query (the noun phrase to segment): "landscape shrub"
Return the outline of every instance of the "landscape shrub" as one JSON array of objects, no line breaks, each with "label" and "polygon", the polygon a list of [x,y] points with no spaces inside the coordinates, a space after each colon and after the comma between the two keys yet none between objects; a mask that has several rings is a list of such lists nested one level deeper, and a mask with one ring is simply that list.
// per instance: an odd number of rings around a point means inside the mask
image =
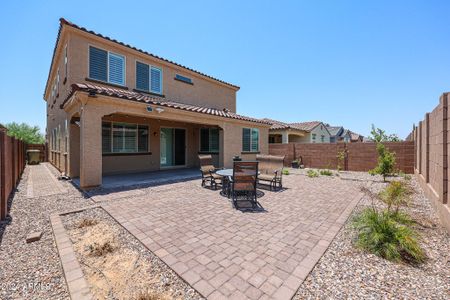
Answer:
[{"label": "landscape shrub", "polygon": [[[412,189],[407,183],[399,181],[393,181],[383,190],[377,194],[364,187],[361,190],[372,199],[372,206],[363,210],[354,217],[352,221],[352,226],[356,232],[356,237],[355,242],[356,246],[376,255],[392,261],[402,261],[413,263],[419,263],[424,261],[426,256],[418,241],[419,237],[418,233],[412,228],[413,221],[407,213],[400,211],[400,207],[408,205],[412,194]],[[378,209],[374,202],[375,198],[386,204],[387,208],[383,209]]]},{"label": "landscape shrub", "polygon": [[357,230],[356,245],[361,248],[386,259],[397,262],[402,260],[408,262],[419,263],[424,261],[425,255],[417,240],[418,234],[408,225],[412,222],[406,214],[392,214],[386,210],[381,212],[371,208],[366,208],[353,219],[353,227]]},{"label": "landscape shrub", "polygon": [[288,169],[283,169],[282,172],[283,175],[289,175],[290,174]]},{"label": "landscape shrub", "polygon": [[325,170],[320,170],[320,175],[328,176],[332,176],[333,175],[332,171],[331,171],[327,169],[323,169]]},{"label": "landscape shrub", "polygon": [[319,175],[320,174],[316,171],[311,169],[307,171],[307,176],[310,178],[318,177]]}]

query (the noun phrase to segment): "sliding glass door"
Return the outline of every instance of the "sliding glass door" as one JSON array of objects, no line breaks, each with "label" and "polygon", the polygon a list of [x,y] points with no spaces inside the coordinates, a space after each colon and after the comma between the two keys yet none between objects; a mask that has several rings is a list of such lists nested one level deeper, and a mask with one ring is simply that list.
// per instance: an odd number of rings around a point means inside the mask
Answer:
[{"label": "sliding glass door", "polygon": [[161,128],[160,137],[160,163],[161,167],[184,166],[186,163],[186,130],[177,128]]}]

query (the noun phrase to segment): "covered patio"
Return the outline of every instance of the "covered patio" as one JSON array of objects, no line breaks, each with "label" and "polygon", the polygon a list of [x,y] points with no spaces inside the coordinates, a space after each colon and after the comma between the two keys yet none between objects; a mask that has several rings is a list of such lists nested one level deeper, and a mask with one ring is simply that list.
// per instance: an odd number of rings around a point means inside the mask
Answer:
[{"label": "covered patio", "polygon": [[[69,136],[68,167],[67,174],[73,178],[79,178],[75,181],[83,189],[112,184],[110,178],[104,176],[133,173],[142,173],[183,168],[195,168],[199,166],[198,154],[205,153],[212,154],[216,167],[231,167],[233,155],[249,160],[254,160],[257,153],[268,153],[268,130],[270,126],[267,122],[238,115],[230,112],[165,101],[137,93],[91,85],[81,85],[64,106],[70,121]],[[243,145],[244,131],[259,133],[256,137],[245,136],[248,140],[248,152]],[[134,176],[136,182],[140,182],[139,174]]]}]

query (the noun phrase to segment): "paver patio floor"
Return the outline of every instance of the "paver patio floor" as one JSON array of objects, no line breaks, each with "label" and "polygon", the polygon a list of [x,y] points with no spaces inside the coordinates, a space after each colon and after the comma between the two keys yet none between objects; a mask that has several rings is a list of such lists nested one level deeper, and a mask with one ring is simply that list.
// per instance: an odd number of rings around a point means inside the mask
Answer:
[{"label": "paver patio floor", "polygon": [[324,252],[349,215],[361,196],[357,183],[336,178],[310,178],[299,175],[290,175],[283,178],[286,190],[279,192],[264,191],[265,195],[259,199],[265,212],[244,212],[233,209],[227,198],[220,196],[219,192],[201,188],[199,180],[189,181],[146,189],[146,194],[110,203],[104,203],[103,206],[112,216],[199,292],[210,300],[223,298],[232,299],[290,299]]}]

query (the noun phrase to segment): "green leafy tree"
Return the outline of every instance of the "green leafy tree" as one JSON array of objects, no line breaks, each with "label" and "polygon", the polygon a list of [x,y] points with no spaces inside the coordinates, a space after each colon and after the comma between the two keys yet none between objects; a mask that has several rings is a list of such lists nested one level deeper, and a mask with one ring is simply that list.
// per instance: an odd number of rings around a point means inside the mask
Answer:
[{"label": "green leafy tree", "polygon": [[383,180],[386,181],[386,177],[394,172],[396,158],[395,160],[395,153],[388,151],[383,143],[379,142],[378,141],[376,148],[377,148],[378,156],[378,165],[373,169],[368,172],[372,175],[379,174],[383,176]]},{"label": "green leafy tree", "polygon": [[25,123],[19,123],[13,122],[5,125],[6,128],[8,129],[7,134],[23,141],[30,144],[41,144],[45,143],[45,138],[40,132],[40,128],[37,126],[31,126]]},{"label": "green leafy tree", "polygon": [[374,124],[372,124],[371,136],[369,138],[373,141],[377,143],[384,142],[398,142],[402,140],[395,134],[389,134],[391,135],[386,134],[386,131],[379,128],[376,128]]}]

